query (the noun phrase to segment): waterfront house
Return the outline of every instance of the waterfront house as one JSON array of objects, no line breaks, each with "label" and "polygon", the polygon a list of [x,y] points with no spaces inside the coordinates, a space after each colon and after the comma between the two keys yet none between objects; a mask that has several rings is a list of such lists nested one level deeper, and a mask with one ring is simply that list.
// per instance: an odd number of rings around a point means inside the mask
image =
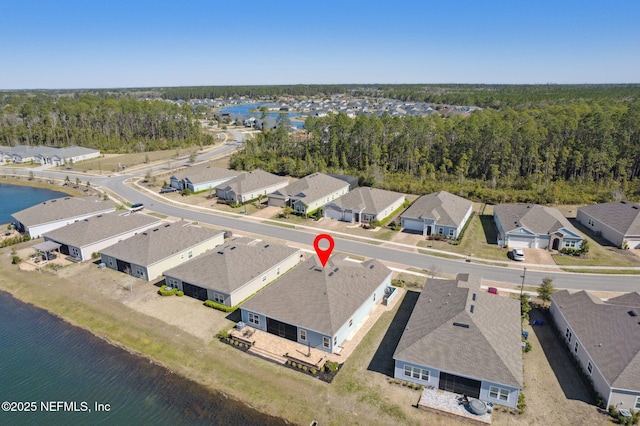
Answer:
[{"label": "waterfront house", "polygon": [[176,222],[152,228],[100,251],[101,260],[108,267],[148,281],[153,280],[161,276],[164,272],[224,243],[224,232],[197,226],[184,222]]},{"label": "waterfront house", "polygon": [[586,291],[571,293],[564,290],[552,294],[550,313],[558,329],[564,337],[565,342],[607,407],[612,405],[618,409],[640,410],[640,293],[634,292],[603,300]]},{"label": "waterfront house", "polygon": [[281,189],[275,191],[268,196],[268,202],[269,206],[290,206],[297,212],[301,214],[310,214],[328,203],[345,194],[349,191],[349,183],[339,179],[320,173],[314,173],[298,180]]},{"label": "waterfront house", "polygon": [[429,386],[513,408],[517,406],[519,394],[523,386],[520,304],[518,300],[489,293],[481,290],[481,278],[465,274],[459,274],[452,280],[428,279],[418,299],[393,356],[395,364],[394,371],[395,378],[425,386]]},{"label": "waterfront house", "polygon": [[232,179],[240,174],[240,172],[215,167],[207,165],[201,165],[199,166],[189,167],[181,171],[174,174],[170,177],[170,186],[180,191],[187,189],[195,193],[206,190],[212,190],[217,186]]},{"label": "waterfront house", "polygon": [[402,206],[405,200],[405,195],[400,193],[379,189],[367,187],[360,187],[350,192],[323,206],[323,212],[324,216],[335,220],[339,220],[354,223],[367,223],[374,219],[380,221],[384,220],[388,216]]},{"label": "waterfront house", "polygon": [[471,201],[445,191],[439,191],[439,192],[421,196],[406,210],[401,215],[401,225],[404,230],[416,232],[420,233],[425,236],[439,235],[452,239],[457,239],[472,213],[473,205]]},{"label": "waterfront house", "polygon": [[597,236],[601,236],[613,244],[618,247],[626,247],[632,249],[636,249],[640,248],[640,204],[627,201],[614,201],[616,202],[605,203],[579,207],[577,211],[577,216],[576,220],[591,231]]},{"label": "waterfront house", "polygon": [[78,221],[52,231],[42,234],[45,241],[51,241],[60,245],[59,250],[61,254],[70,256],[80,261],[90,260],[93,254],[99,252],[103,249],[145,231],[150,228],[160,226],[162,222],[160,219],[140,213],[136,214],[112,212],[112,213],[102,214]]},{"label": "waterfront house", "polygon": [[31,238],[38,238],[43,234],[73,223],[95,216],[112,212],[116,210],[114,203],[96,198],[84,198],[64,197],[62,198],[52,199],[12,214],[15,226],[18,231],[29,234]]},{"label": "waterfront house", "polygon": [[498,245],[514,248],[540,248],[552,250],[561,250],[565,248],[579,249],[584,238],[557,209],[540,205],[522,204],[503,204],[494,207],[494,218],[498,233]]},{"label": "waterfront house", "polygon": [[331,353],[339,353],[343,342],[351,338],[379,303],[383,300],[385,289],[390,285],[392,271],[376,259],[360,263],[346,260],[344,256],[332,255],[324,268],[316,256],[311,257],[258,293],[240,306],[242,321],[250,326],[301,344]]},{"label": "waterfront house", "polygon": [[216,196],[220,199],[230,201],[236,203],[244,203],[250,200],[254,200],[260,196],[265,196],[285,187],[289,184],[288,179],[258,169],[249,172],[243,173],[232,179],[216,187]]},{"label": "waterfront house", "polygon": [[299,263],[300,259],[300,250],[280,244],[244,238],[237,238],[185,263],[164,272],[166,284],[184,291],[186,295],[202,300],[210,300],[228,306],[235,306],[261,289]]}]

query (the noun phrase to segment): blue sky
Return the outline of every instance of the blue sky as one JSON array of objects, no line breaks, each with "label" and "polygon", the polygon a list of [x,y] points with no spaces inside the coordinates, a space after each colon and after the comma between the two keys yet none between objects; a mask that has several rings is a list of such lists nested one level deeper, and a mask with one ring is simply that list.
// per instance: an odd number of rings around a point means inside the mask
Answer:
[{"label": "blue sky", "polygon": [[315,84],[336,83],[640,83],[640,0],[621,0],[613,2],[547,0],[523,1],[458,0],[454,2],[408,1],[252,1],[138,1],[104,0],[54,1],[0,0],[0,89],[138,87],[203,85]]}]

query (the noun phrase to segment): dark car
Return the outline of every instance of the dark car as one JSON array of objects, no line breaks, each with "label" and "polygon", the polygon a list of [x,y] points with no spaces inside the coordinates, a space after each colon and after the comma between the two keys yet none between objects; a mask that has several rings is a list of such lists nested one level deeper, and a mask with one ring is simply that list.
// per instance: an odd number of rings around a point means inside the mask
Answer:
[{"label": "dark car", "polygon": [[177,189],[173,187],[165,187],[160,190],[160,194],[173,192],[177,191]]}]

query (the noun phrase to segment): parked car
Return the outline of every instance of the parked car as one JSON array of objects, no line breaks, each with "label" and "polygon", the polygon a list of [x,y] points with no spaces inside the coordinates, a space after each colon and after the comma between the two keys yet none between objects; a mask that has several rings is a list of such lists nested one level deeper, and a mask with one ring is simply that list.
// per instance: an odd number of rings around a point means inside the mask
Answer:
[{"label": "parked car", "polygon": [[177,189],[173,187],[163,187],[165,188],[161,188],[160,192],[161,194],[166,193],[174,192],[178,190]]},{"label": "parked car", "polygon": [[141,203],[136,203],[131,206],[131,211],[134,212],[142,210],[144,207],[145,206]]},{"label": "parked car", "polygon": [[525,255],[523,250],[519,248],[514,248],[511,253],[511,256],[513,260],[518,261],[524,261],[525,259]]},{"label": "parked car", "polygon": [[488,293],[497,295],[498,293],[498,289],[494,287],[489,287],[488,289]]}]

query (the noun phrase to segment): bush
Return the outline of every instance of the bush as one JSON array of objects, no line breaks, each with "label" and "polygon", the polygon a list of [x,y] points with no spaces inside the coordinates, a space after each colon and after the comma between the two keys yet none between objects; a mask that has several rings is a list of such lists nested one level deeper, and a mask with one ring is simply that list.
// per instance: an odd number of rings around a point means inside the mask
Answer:
[{"label": "bush", "polygon": [[12,264],[14,264],[16,265],[22,262],[22,260],[19,256],[15,255],[12,258]]},{"label": "bush", "polygon": [[211,300],[206,300],[204,303],[205,306],[222,311],[228,313],[234,312],[237,308],[237,306],[230,307],[216,302]]},{"label": "bush", "polygon": [[530,342],[526,341],[528,342],[525,342],[524,351],[526,353],[530,352],[532,350],[532,346],[531,346]]},{"label": "bush", "polygon": [[400,288],[404,287],[405,284],[404,281],[396,279],[394,279],[391,281],[391,285],[395,287],[400,287]]},{"label": "bush", "polygon": [[318,371],[314,368],[312,368],[308,371],[313,375],[315,375],[317,372]]},{"label": "bush", "polygon": [[519,394],[517,406],[518,412],[519,414],[523,414],[525,412],[526,404],[525,400],[525,396],[522,391]]},{"label": "bush", "polygon": [[326,372],[328,372],[332,373],[338,370],[339,363],[332,361],[326,361],[324,365],[324,368]]},{"label": "bush", "polygon": [[376,227],[380,226],[380,221],[376,219],[372,219],[369,223],[369,225],[373,228],[378,228]]},{"label": "bush", "polygon": [[100,256],[101,255],[97,252],[93,252],[91,256],[93,260],[94,259],[98,259]]},{"label": "bush", "polygon": [[229,331],[225,329],[223,330],[221,330],[216,336],[220,339],[228,339],[229,335]]},{"label": "bush", "polygon": [[30,237],[28,233],[26,233],[21,235],[14,237],[4,239],[0,244],[0,247],[6,247],[30,240]]},{"label": "bush", "polygon": [[177,294],[178,290],[177,288],[169,288],[169,290],[166,289],[169,287],[163,286],[158,290],[158,294],[159,294],[162,296],[171,296]]},{"label": "bush", "polygon": [[176,292],[176,296],[182,297],[183,295],[184,297],[184,292],[180,290]]}]

